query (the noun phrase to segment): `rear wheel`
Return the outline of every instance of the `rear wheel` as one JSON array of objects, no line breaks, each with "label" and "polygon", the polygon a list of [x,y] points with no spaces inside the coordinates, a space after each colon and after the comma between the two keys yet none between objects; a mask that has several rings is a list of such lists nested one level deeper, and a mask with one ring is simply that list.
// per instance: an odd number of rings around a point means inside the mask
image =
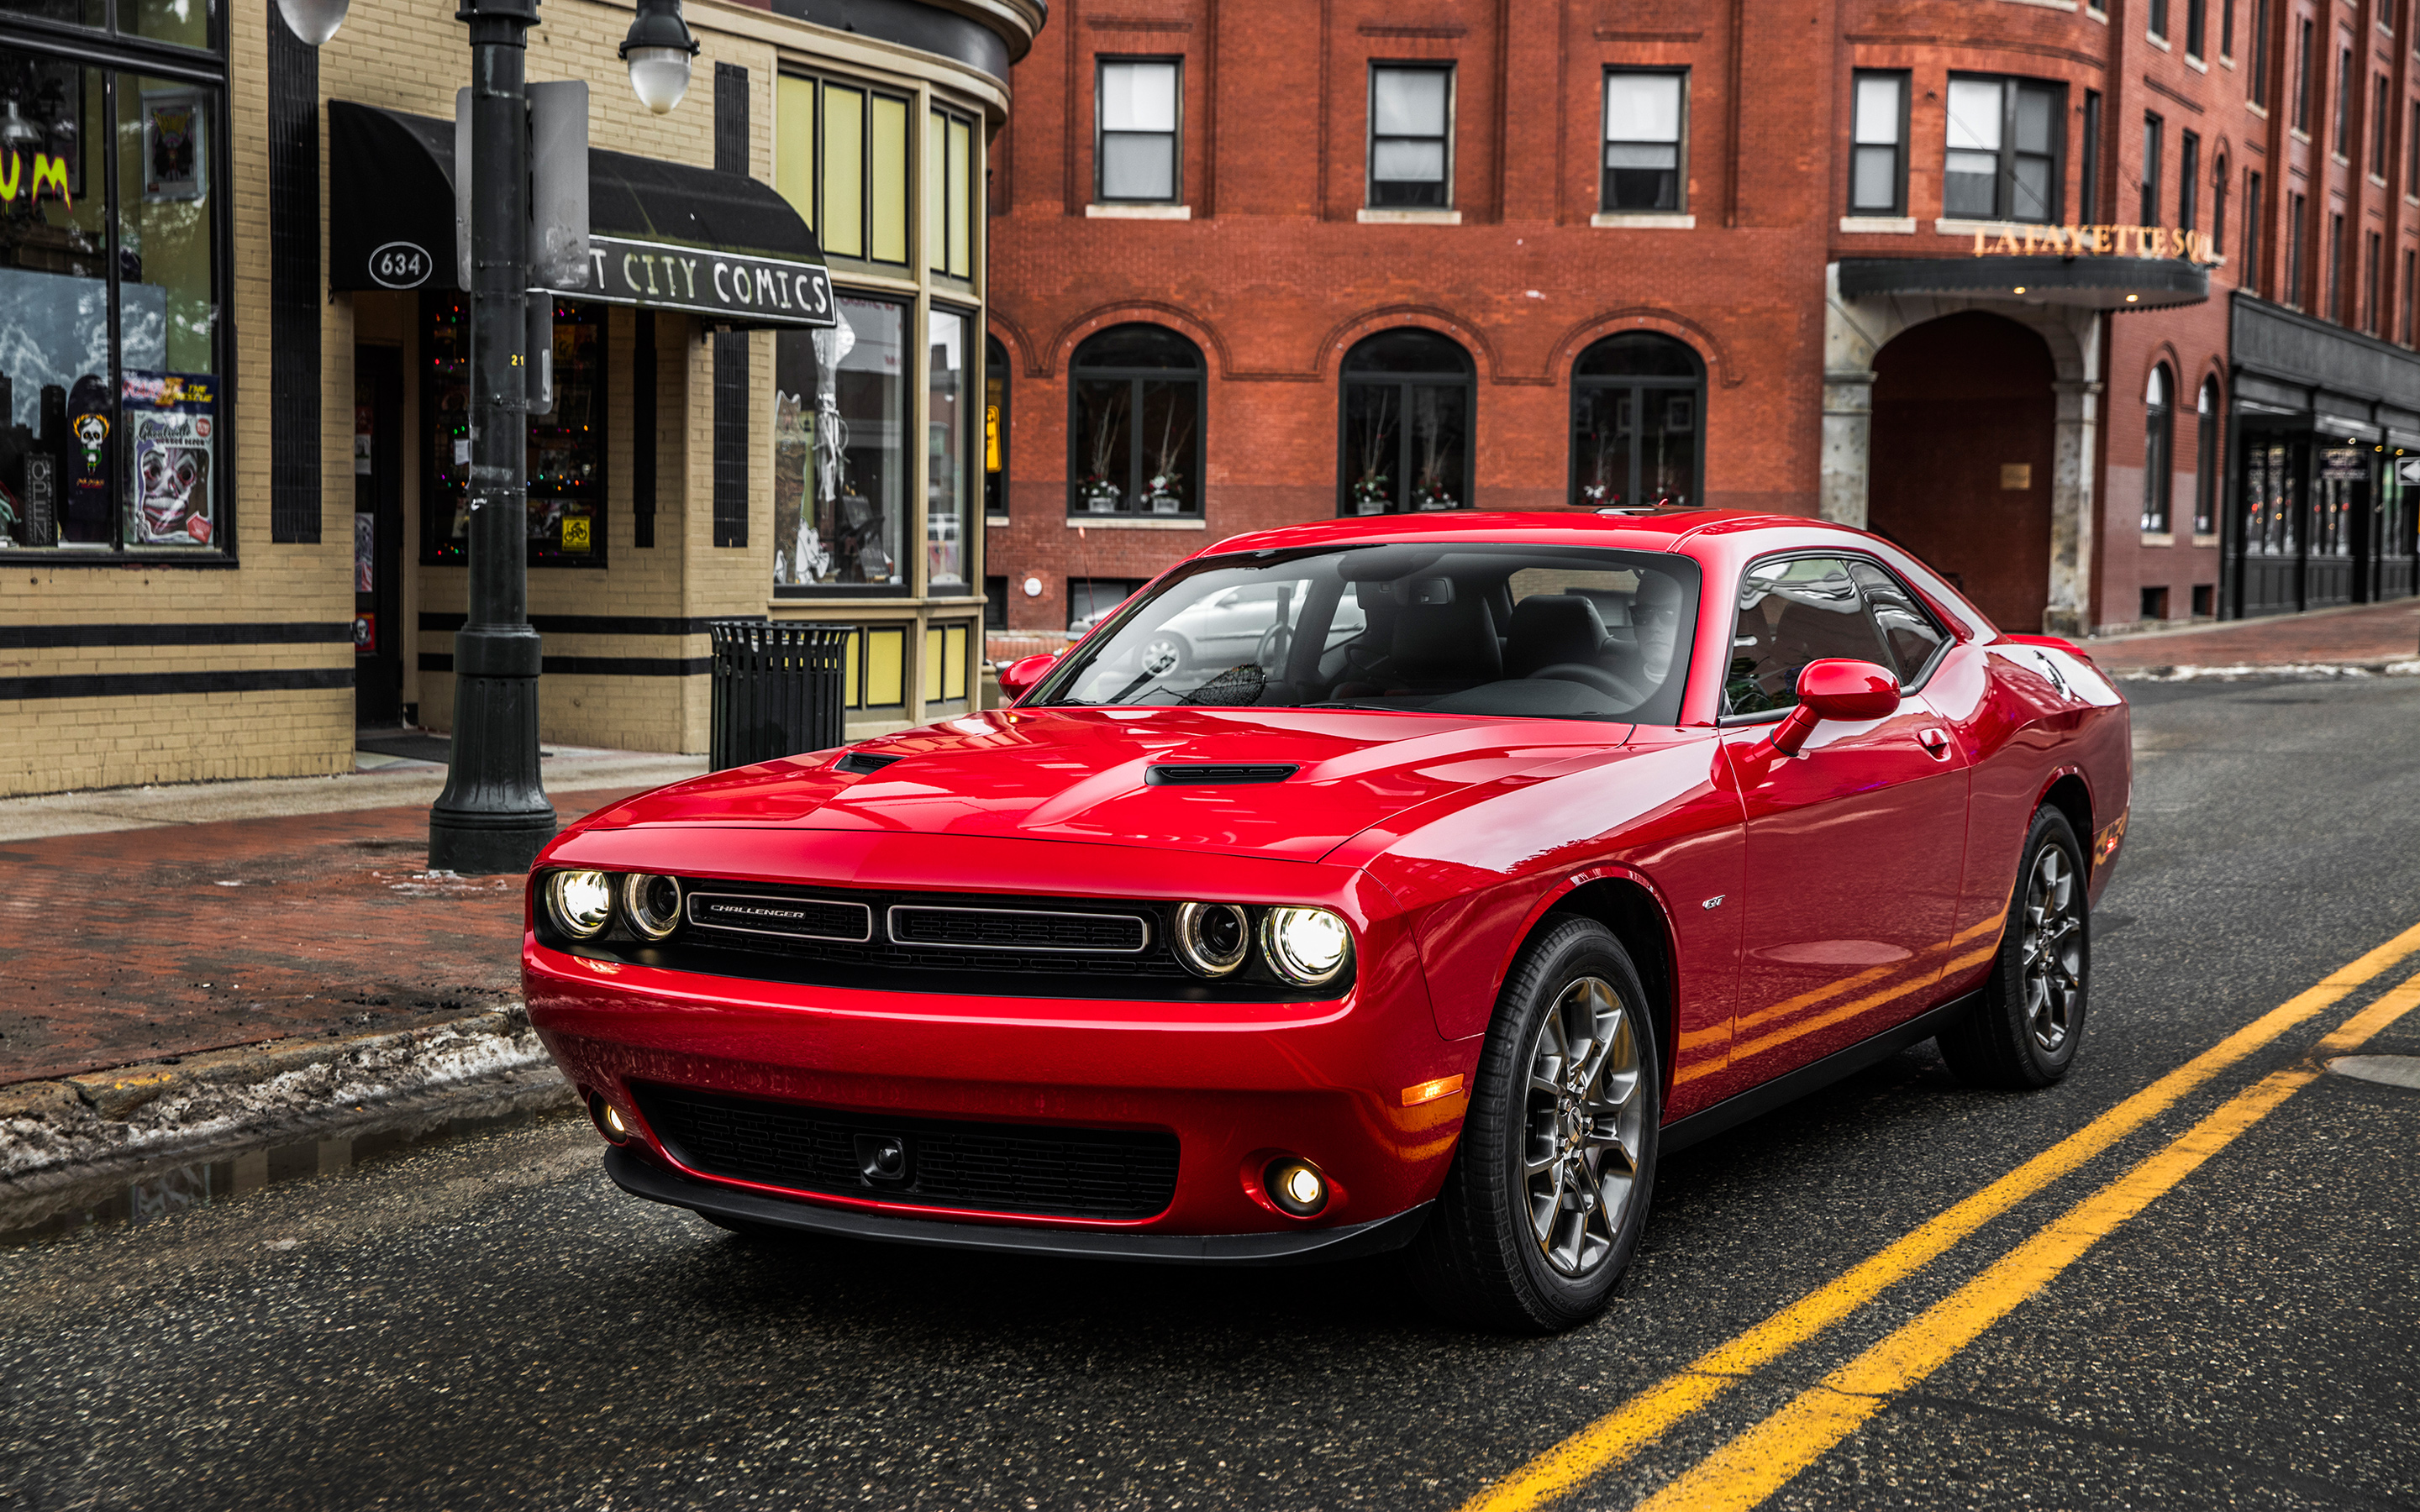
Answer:
[{"label": "rear wheel", "polygon": [[2040,1088],[2060,1080],[2072,1063],[2085,1025],[2090,971],[2089,908],[2082,851],[2065,813],[2048,806],[2037,812],[2028,834],[2003,939],[1980,1002],[1967,1019],[1936,1038],[1944,1059],[1960,1078],[1975,1086],[2018,1089]]},{"label": "rear wheel", "polygon": [[1593,919],[1567,918],[1552,923],[1526,947],[1508,980],[1485,1047],[1456,1155],[1435,1210],[1407,1256],[1414,1282],[1432,1305],[1456,1319],[1518,1333],[1545,1333],[1575,1326],[1601,1311],[1637,1246],[1650,1204],[1660,1116],[1659,1063],[1640,979],[1619,939]]}]

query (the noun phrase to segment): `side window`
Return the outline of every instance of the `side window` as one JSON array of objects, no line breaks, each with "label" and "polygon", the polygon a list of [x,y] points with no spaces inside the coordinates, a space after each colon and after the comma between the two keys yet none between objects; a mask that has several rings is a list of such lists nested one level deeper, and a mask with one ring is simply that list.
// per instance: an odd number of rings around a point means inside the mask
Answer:
[{"label": "side window", "polygon": [[1891,665],[1904,687],[1914,686],[1947,637],[1916,598],[1899,580],[1874,563],[1852,560],[1849,569],[1863,592],[1881,637],[1892,655]]},{"label": "side window", "polygon": [[1754,563],[1743,579],[1725,693],[1727,714],[1753,714],[1793,707],[1797,677],[1808,662],[1828,657],[1844,657],[1890,665],[1892,659],[1879,640],[1857,583],[1844,560],[1831,557],[1797,557]]}]

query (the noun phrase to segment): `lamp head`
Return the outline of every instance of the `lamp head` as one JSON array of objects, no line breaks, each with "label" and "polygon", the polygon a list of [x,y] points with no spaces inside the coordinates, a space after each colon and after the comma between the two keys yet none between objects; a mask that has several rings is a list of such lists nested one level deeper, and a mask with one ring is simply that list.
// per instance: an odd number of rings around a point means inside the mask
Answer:
[{"label": "lamp head", "polygon": [[636,16],[618,50],[628,69],[632,87],[643,104],[653,114],[665,115],[680,102],[689,89],[693,58],[701,49],[682,17],[678,0],[639,0]]}]

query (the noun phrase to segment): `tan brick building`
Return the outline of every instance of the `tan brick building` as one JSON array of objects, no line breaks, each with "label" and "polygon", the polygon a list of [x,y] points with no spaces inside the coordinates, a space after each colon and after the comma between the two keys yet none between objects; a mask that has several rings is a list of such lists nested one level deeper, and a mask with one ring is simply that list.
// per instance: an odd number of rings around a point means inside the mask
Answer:
[{"label": "tan brick building", "polygon": [[[447,4],[357,0],[342,30],[316,53],[292,38],[271,5],[190,7],[147,0],[40,0],[0,18],[0,793],[349,770],[357,723],[450,720],[452,639],[466,595],[458,520],[460,297],[444,243],[362,247],[427,174],[451,171],[446,137],[469,68],[465,31]],[[586,82],[594,224],[611,224],[616,186],[641,196],[663,252],[710,251],[716,224],[791,223],[803,258],[825,263],[841,324],[821,334],[762,309],[605,282],[558,296],[556,410],[532,422],[531,616],[545,638],[544,738],[566,743],[697,752],[707,743],[706,622],[724,617],[812,618],[858,625],[847,678],[853,725],[919,720],[966,707],[981,656],[980,478],[986,150],[1008,111],[1007,73],[1043,22],[1040,0],[689,2],[686,19],[702,45],[689,99],[663,117],[638,103],[615,51],[633,11],[596,0],[549,0],[529,38],[529,78]],[[426,161],[378,155],[419,130]]]}]

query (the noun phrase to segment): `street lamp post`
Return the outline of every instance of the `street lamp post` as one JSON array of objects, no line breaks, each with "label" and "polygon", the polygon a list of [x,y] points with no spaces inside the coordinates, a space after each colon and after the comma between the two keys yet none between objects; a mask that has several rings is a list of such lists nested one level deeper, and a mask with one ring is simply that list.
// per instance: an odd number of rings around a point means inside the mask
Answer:
[{"label": "street lamp post", "polygon": [[[473,53],[472,162],[456,163],[456,173],[470,175],[471,312],[468,613],[456,638],[456,700],[448,780],[430,811],[428,868],[468,873],[524,872],[558,826],[539,776],[540,638],[527,619],[527,421],[530,403],[529,300],[530,262],[531,147],[525,32],[535,23],[538,0],[461,0],[456,18],[468,23]],[[621,49],[637,97],[653,114],[666,114],[685,96],[698,44],[686,26],[678,0],[638,0],[636,18]],[[276,0],[291,31],[311,47],[322,46],[343,26],[350,0]]]},{"label": "street lamp post", "polygon": [[447,785],[430,810],[428,867],[466,873],[524,872],[558,825],[539,777],[538,680],[541,669],[540,638],[527,621],[526,467],[529,141],[525,31],[536,22],[536,0],[464,0],[456,15],[469,24],[473,56],[471,162],[456,168],[471,174],[470,444],[467,616],[456,637],[454,724]]}]

